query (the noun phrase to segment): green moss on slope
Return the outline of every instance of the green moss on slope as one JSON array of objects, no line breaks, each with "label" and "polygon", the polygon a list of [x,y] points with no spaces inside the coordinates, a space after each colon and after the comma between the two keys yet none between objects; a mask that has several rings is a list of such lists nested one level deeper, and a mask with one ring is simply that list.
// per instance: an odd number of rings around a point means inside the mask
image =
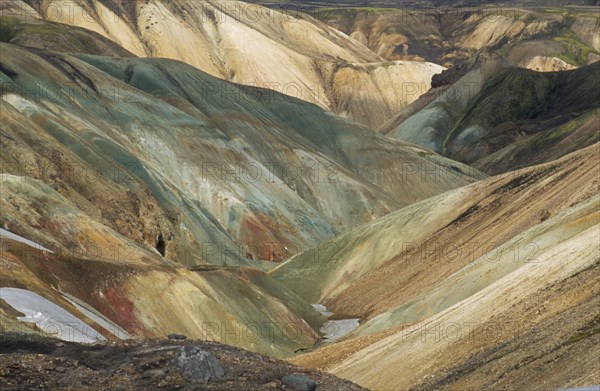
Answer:
[{"label": "green moss on slope", "polygon": [[112,41],[94,32],[85,29],[53,22],[45,21],[37,21],[34,23],[23,23],[17,17],[0,17],[0,42],[10,43],[21,46],[50,49],[61,52],[70,53],[81,53],[103,55],[115,55],[128,57],[133,55]]},{"label": "green moss on slope", "polygon": [[571,31],[568,31],[554,38],[555,41],[564,43],[567,49],[565,53],[559,55],[559,58],[568,63],[579,66],[586,66],[588,54],[592,52],[597,53],[595,50],[579,39],[575,33]]},{"label": "green moss on slope", "polygon": [[544,121],[552,120],[554,126],[559,125],[582,113],[595,108],[600,98],[599,66],[592,64],[572,71],[554,72],[537,72],[520,68],[510,68],[489,80],[478,94],[470,100],[465,111],[446,138],[443,144],[444,152],[453,155],[466,145],[476,143],[494,136],[492,130],[498,126],[513,121],[534,121],[540,124]]},{"label": "green moss on slope", "polygon": [[14,17],[0,17],[0,42],[4,42],[8,43],[12,41],[19,33],[22,29],[22,26],[18,19]]}]

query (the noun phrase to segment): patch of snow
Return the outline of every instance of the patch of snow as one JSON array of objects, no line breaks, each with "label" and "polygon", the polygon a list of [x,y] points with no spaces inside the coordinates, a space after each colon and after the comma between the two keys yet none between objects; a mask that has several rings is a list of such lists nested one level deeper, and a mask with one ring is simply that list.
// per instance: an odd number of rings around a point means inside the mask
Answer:
[{"label": "patch of snow", "polygon": [[70,302],[81,312],[100,326],[112,334],[119,339],[132,339],[131,335],[126,332],[126,331],[96,310],[91,306],[85,302],[73,296],[63,292],[63,297]]},{"label": "patch of snow", "polygon": [[[359,318],[348,318],[350,319],[330,320],[326,321],[320,329],[320,331],[324,338],[325,342],[332,342],[348,334],[359,326]],[[312,304],[312,306],[320,312],[324,316],[328,318],[332,316],[334,313],[327,310],[325,306],[321,304]]]},{"label": "patch of snow", "polygon": [[93,343],[100,340],[106,339],[90,326],[61,307],[39,295],[33,292],[24,289],[14,288],[0,288],[0,298],[7,302],[12,307],[26,316],[17,318],[24,322],[31,322],[35,324],[44,331],[60,339],[67,341],[87,343]]},{"label": "patch of snow", "polygon": [[312,306],[324,316],[328,318],[329,317],[333,315],[334,313],[327,310],[325,306],[321,304],[312,304]]},{"label": "patch of snow", "polygon": [[338,339],[346,335],[355,329],[359,326],[359,318],[349,318],[351,319],[333,320],[329,320],[321,327],[320,331],[323,335],[326,341],[333,341]]},{"label": "patch of snow", "polygon": [[46,251],[52,253],[54,252],[37,243],[18,235],[11,232],[2,228],[0,228],[0,238],[6,238],[20,242],[30,246],[39,250]]}]

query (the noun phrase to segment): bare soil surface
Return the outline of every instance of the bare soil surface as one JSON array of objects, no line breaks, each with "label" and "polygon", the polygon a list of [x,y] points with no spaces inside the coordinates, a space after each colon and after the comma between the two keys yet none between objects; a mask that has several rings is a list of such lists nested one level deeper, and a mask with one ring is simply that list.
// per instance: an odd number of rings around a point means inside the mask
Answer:
[{"label": "bare soil surface", "polygon": [[[316,382],[318,391],[335,390],[351,391],[365,390],[353,383],[319,371],[299,367],[282,361],[214,342],[187,340],[182,341],[164,340],[129,340],[89,345],[66,342],[44,337],[12,333],[0,335],[0,389],[5,390],[138,390],[173,389],[190,390],[293,390],[281,381],[284,376],[292,374],[303,375]],[[225,371],[223,379],[212,379],[208,381],[188,380],[172,362],[185,346],[195,346],[207,351],[219,360]]]}]

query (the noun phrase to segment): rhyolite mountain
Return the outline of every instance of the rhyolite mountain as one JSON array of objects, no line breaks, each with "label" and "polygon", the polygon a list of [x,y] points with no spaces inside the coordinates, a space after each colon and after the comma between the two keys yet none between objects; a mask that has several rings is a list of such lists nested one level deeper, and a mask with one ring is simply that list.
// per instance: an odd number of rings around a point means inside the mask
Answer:
[{"label": "rhyolite mountain", "polygon": [[[561,389],[598,384],[600,268],[598,63],[577,63],[572,70],[539,72],[513,59],[513,49],[568,28],[586,45],[594,44],[594,25],[580,20],[589,13],[589,6],[565,9],[566,17],[551,18],[545,14],[502,22],[506,32],[478,13],[463,19],[456,37],[487,38],[481,31],[500,31],[498,37],[454,58],[450,68],[419,62],[385,62],[368,39],[366,46],[312,17],[240,2],[94,1],[9,1],[0,2],[0,334],[4,358],[0,363],[1,381],[11,389],[64,386],[64,379],[79,379],[86,387],[143,386],[148,388],[188,386],[165,360],[183,345],[200,345],[216,354],[226,367],[226,378],[206,383],[212,389],[283,389],[282,376],[292,369],[314,377],[320,390],[355,386],[305,367],[317,368],[374,390],[421,389],[429,390]],[[319,101],[253,82],[263,76],[278,82],[323,88]],[[337,340],[327,338],[327,328],[346,321],[357,327]],[[292,361],[304,369],[229,347],[195,340],[209,340]],[[55,15],[69,5],[87,11],[65,18]],[[409,53],[427,42],[417,33],[408,44]],[[239,10],[263,14],[269,21],[251,20]],[[425,82],[423,89],[410,89],[410,103],[403,88]],[[61,343],[47,335],[84,344]],[[161,341],[169,335],[189,341]]]},{"label": "rhyolite mountain", "polygon": [[548,389],[562,389],[600,383],[595,361],[599,353],[598,317],[600,281],[600,205],[598,172],[600,161],[599,143],[552,162],[496,176],[410,206],[341,236],[328,243],[326,253],[310,250],[294,257],[270,272],[274,278],[308,300],[325,303],[330,310],[362,318],[360,326],[341,341],[294,358],[294,363],[325,370],[374,390],[415,389],[430,390],[525,389],[535,382]]},{"label": "rhyolite mountain", "polygon": [[77,314],[109,338],[112,332],[77,309],[66,297],[74,297],[101,313],[131,335],[150,337],[176,332],[195,338],[214,339],[279,357],[318,341],[318,328],[322,318],[307,302],[264,274],[268,261],[278,261],[345,231],[407,205],[484,177],[481,173],[416,146],[393,140],[306,102],[267,90],[242,86],[217,79],[186,64],[170,60],[104,57],[88,55],[77,56],[1,43],[2,119],[2,213],[0,224],[4,229],[38,243],[53,253],[3,237],[3,287],[25,288]]},{"label": "rhyolite mountain", "polygon": [[564,7],[552,3],[528,2],[496,2],[492,4],[481,4],[465,2],[446,2],[421,1],[417,2],[392,2],[382,7],[365,7],[348,4],[337,6],[331,2],[309,5],[310,14],[354,38],[385,58],[391,60],[414,60],[429,61],[451,67],[469,58],[482,49],[498,52],[517,66],[539,71],[554,71],[571,69],[600,60],[600,29],[597,7],[583,4]]},{"label": "rhyolite mountain", "polygon": [[[13,39],[36,47],[51,45],[63,34],[65,24],[87,29],[105,37],[137,56],[169,58],[185,62],[216,77],[242,84],[267,88],[313,103],[339,114],[373,127],[377,126],[429,88],[432,75],[441,71],[443,67],[432,63],[405,61],[388,61],[352,38],[303,13],[287,13],[240,1],[163,1],[97,0],[55,1],[11,0],[2,3],[3,15],[17,19],[11,23],[26,24]],[[50,23],[42,28],[37,27],[40,19]]]},{"label": "rhyolite mountain", "polygon": [[[188,265],[207,262],[240,264],[246,258],[278,260],[331,236],[396,209],[466,183],[482,176],[475,170],[433,154],[424,149],[387,138],[347,120],[332,115],[311,104],[267,90],[239,86],[214,78],[186,64],[165,60],[66,55],[2,44],[4,153],[2,158],[8,173],[42,179],[82,211],[128,237],[156,247],[161,236],[166,258],[177,257]],[[204,244],[219,245],[220,258],[207,261],[201,251]],[[48,247],[55,243],[40,232],[31,238]],[[147,212],[146,229],[139,230],[140,217]],[[434,173],[423,181],[420,169]],[[240,258],[236,243],[247,247]],[[267,243],[277,244],[267,253]]]}]

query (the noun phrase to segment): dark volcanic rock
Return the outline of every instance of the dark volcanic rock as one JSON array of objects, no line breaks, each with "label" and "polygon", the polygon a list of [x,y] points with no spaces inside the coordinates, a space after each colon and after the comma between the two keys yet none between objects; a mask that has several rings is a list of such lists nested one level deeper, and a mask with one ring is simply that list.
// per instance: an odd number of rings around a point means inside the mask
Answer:
[{"label": "dark volcanic rock", "polygon": [[[0,391],[38,390],[61,390],[73,388],[74,383],[78,391],[151,390],[194,390],[221,391],[244,390],[248,391],[281,390],[296,390],[290,385],[286,385],[280,380],[291,374],[300,375],[318,384],[317,391],[362,391],[367,390],[351,382],[317,370],[295,366],[290,363],[215,342],[187,339],[183,341],[159,340],[106,341],[93,345],[81,344],[58,340],[46,336],[15,333],[0,333]],[[187,377],[187,369],[193,377],[202,371],[196,367],[208,364],[206,372],[214,376],[210,381]]]},{"label": "dark volcanic rock", "polygon": [[225,373],[224,369],[220,362],[211,353],[194,346],[186,346],[181,348],[181,352],[173,361],[173,365],[180,370],[184,377],[190,380],[200,380],[209,381],[212,379],[221,379],[224,377]]},{"label": "dark volcanic rock", "polygon": [[298,391],[312,391],[316,390],[317,383],[308,377],[304,375],[298,374],[293,374],[285,376],[281,379],[283,384],[292,389]]},{"label": "dark volcanic rock", "polygon": [[187,336],[180,334],[168,334],[168,339],[175,340],[183,340],[187,339]]}]

